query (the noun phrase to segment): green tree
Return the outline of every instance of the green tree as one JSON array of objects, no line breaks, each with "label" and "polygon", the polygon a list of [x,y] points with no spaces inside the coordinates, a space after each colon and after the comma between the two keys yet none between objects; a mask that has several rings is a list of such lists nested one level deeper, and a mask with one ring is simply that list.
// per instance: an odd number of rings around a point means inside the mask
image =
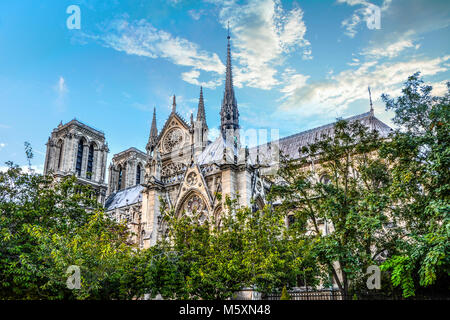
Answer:
[{"label": "green tree", "polygon": [[168,238],[158,243],[147,258],[148,274],[147,287],[153,294],[160,293],[166,298],[215,299],[227,299],[244,287],[252,286],[262,293],[279,291],[285,283],[294,284],[296,277],[296,260],[287,244],[289,243],[284,236],[284,222],[281,216],[272,213],[269,207],[255,212],[247,208],[237,208],[237,199],[232,200],[226,196],[225,201],[226,209],[220,216],[220,222],[214,219],[201,222],[197,213],[177,215],[163,205],[164,219],[167,228]]},{"label": "green tree", "polygon": [[276,210],[284,214],[292,214],[295,220],[289,229],[292,242],[303,250],[307,269],[315,281],[309,281],[314,286],[319,276],[324,284],[331,284],[330,275],[344,295],[348,295],[352,288],[355,289],[364,282],[366,267],[376,263],[376,258],[381,252],[391,249],[398,230],[388,227],[391,201],[387,192],[391,182],[389,163],[377,153],[383,142],[376,131],[372,131],[358,121],[351,123],[341,120],[334,125],[334,135],[326,136],[300,150],[304,156],[300,160],[284,159],[279,172],[283,182],[276,184],[271,191],[271,199],[282,201]]},{"label": "green tree", "polygon": [[280,300],[291,300],[291,297],[286,288],[286,286],[284,286],[282,290],[282,292]]},{"label": "green tree", "polygon": [[[132,247],[127,241],[129,235],[125,227],[114,222],[104,215],[103,210],[95,199],[95,194],[90,187],[77,184],[75,177],[70,177],[57,182],[51,175],[47,176],[22,171],[19,167],[9,162],[7,171],[0,173],[0,295],[1,299],[105,299],[118,296],[124,291],[120,281],[125,277],[119,273],[132,257]],[[81,270],[81,289],[69,290],[66,285],[67,276],[66,271],[70,265],[78,265]],[[31,152],[29,145],[26,151]]]},{"label": "green tree", "polygon": [[403,237],[399,238],[396,244],[398,251],[392,253],[390,258],[383,264],[382,269],[391,271],[392,285],[401,287],[404,297],[414,296],[419,287],[427,287],[437,283],[438,279],[446,283],[443,289],[447,293],[450,268],[449,260],[450,210],[449,200],[450,188],[450,137],[449,133],[450,107],[450,83],[447,83],[447,93],[442,97],[432,96],[432,87],[424,84],[418,72],[406,80],[401,97],[393,98],[383,95],[387,110],[395,111],[394,122],[399,128],[382,150],[383,156],[395,164],[392,169],[393,182],[389,191],[395,205],[394,210],[396,221],[403,230]]}]

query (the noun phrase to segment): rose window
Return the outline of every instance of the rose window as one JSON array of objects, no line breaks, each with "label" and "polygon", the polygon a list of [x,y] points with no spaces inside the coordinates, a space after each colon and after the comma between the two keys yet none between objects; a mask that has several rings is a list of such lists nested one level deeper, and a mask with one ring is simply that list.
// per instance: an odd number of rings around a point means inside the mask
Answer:
[{"label": "rose window", "polygon": [[166,152],[170,152],[181,145],[183,141],[183,134],[182,130],[178,128],[174,128],[168,132],[165,137],[163,143],[164,148]]}]

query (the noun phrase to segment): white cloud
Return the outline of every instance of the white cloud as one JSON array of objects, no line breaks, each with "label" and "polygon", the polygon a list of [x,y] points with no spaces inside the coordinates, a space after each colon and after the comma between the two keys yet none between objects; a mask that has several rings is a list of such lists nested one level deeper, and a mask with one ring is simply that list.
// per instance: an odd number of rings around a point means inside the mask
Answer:
[{"label": "white cloud", "polygon": [[64,109],[66,96],[69,90],[68,89],[65,78],[62,76],[60,76],[57,82],[53,87],[56,92],[57,96],[56,97],[55,104],[59,110],[60,110]]},{"label": "white cloud", "polygon": [[65,81],[65,80],[61,75],[58,81],[57,88],[57,89],[60,94],[63,94],[67,92],[67,87]]},{"label": "white cloud", "polygon": [[418,44],[414,45],[413,41],[409,40],[400,40],[382,47],[380,46],[373,47],[369,49],[365,49],[361,54],[369,56],[372,58],[380,58],[384,57],[391,58],[398,56],[402,51],[408,48],[415,48],[416,50],[421,46]]},{"label": "white cloud", "polygon": [[432,93],[433,95],[437,96],[441,96],[445,95],[448,91],[447,85],[447,81],[443,81],[439,82],[436,82],[431,84],[433,88]]},{"label": "white cloud", "polygon": [[[450,55],[433,59],[427,58],[391,63],[378,64],[374,61],[365,62],[355,69],[351,69],[345,70],[333,76],[329,77],[329,80],[307,84],[297,81],[298,85],[293,84],[284,88],[284,100],[280,106],[280,110],[290,113],[302,115],[313,115],[326,114],[331,112],[336,113],[340,113],[347,109],[349,104],[360,99],[368,99],[367,92],[367,87],[370,86],[372,90],[372,95],[375,101],[383,93],[393,94],[397,93],[408,76],[418,71],[421,71],[422,76],[431,76],[448,70],[449,68],[446,64],[450,59]],[[296,75],[301,79],[301,75]]]},{"label": "white cloud", "polygon": [[209,88],[215,88],[221,84],[222,83],[222,79],[220,78],[216,78],[212,80],[208,81],[204,81],[202,82],[198,80],[200,76],[200,71],[196,69],[195,69],[190,70],[190,71],[182,73],[181,77],[184,81],[197,86],[201,86]]},{"label": "white cloud", "polygon": [[[278,77],[278,67],[283,64],[287,54],[303,47],[302,59],[307,60],[313,59],[309,41],[305,39],[306,28],[303,18],[303,11],[297,6],[290,10],[283,10],[280,0],[251,0],[244,4],[239,4],[234,0],[222,1],[206,0],[218,6],[220,19],[224,28],[230,23],[232,35],[234,74],[234,82],[237,87],[246,86],[263,89],[270,89],[274,86],[282,83]],[[161,58],[166,59],[177,65],[190,67],[190,70],[181,72],[181,79],[191,84],[212,88],[216,88],[222,83],[225,67],[216,53],[208,52],[199,48],[196,44],[162,30],[158,30],[145,20],[128,21],[126,17],[110,22],[104,30],[104,34],[99,36],[86,36],[101,41],[104,45],[131,55],[145,56],[154,59]],[[189,10],[188,14],[197,21],[205,12],[201,10]],[[210,79],[205,80],[205,74]]]},{"label": "white cloud", "polygon": [[198,80],[200,76],[200,71],[211,73],[216,79],[225,73],[225,67],[216,53],[210,53],[199,48],[198,45],[182,38],[174,36],[165,31],[154,28],[151,24],[144,20],[135,21],[129,22],[123,19],[112,21],[107,29],[105,34],[99,38],[105,45],[128,54],[148,57],[153,59],[160,58],[166,59],[177,65],[191,67],[191,71],[183,74],[182,79],[190,83],[196,84],[200,83],[206,87],[212,87],[221,82],[215,80],[208,82],[201,82]]},{"label": "white cloud", "polygon": [[[31,168],[34,173],[41,174],[43,173],[44,165],[45,164],[41,164],[37,165],[32,165]],[[22,165],[20,167],[23,173],[30,173],[28,165]],[[10,167],[4,166],[0,166],[0,172],[6,172],[9,168]]]},{"label": "white cloud", "polygon": [[306,83],[309,77],[309,76],[301,74],[295,73],[295,70],[291,69],[286,69],[284,73],[283,72],[283,77],[285,85],[280,90],[280,92],[284,93],[283,97],[280,99],[283,100],[293,95],[296,91],[306,86]]},{"label": "white cloud", "polygon": [[5,143],[0,143],[0,150],[4,148],[6,145]]},{"label": "white cloud", "polygon": [[220,130],[218,128],[214,127],[208,130],[208,140],[213,141],[215,141],[220,134]]},{"label": "white cloud", "polygon": [[283,9],[280,0],[251,0],[243,6],[234,1],[228,1],[221,3],[220,18],[225,29],[229,21],[232,34],[233,58],[237,60],[239,66],[235,70],[235,83],[237,87],[245,86],[263,89],[270,89],[274,86],[280,84],[280,80],[276,78],[278,73],[277,67],[282,64],[286,54],[304,46],[304,59],[311,59],[310,43],[305,38],[307,28],[303,20],[303,11],[298,7],[288,11]]},{"label": "white cloud", "polygon": [[192,10],[188,10],[188,14],[195,20],[198,21],[204,13],[204,10],[198,10],[190,9]]}]

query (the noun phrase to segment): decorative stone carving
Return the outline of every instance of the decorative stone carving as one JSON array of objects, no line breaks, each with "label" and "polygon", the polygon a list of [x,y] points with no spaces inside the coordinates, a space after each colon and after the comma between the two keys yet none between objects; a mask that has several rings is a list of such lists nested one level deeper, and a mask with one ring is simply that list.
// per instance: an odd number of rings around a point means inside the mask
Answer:
[{"label": "decorative stone carving", "polygon": [[162,167],[162,176],[168,176],[173,175],[184,170],[185,169],[185,165],[182,163],[174,163],[172,162]]},{"label": "decorative stone carving", "polygon": [[183,133],[181,129],[176,127],[170,130],[165,136],[163,140],[163,143],[164,151],[168,152],[172,152],[176,148],[181,146],[183,142]]},{"label": "decorative stone carving", "polygon": [[195,214],[199,216],[200,217],[204,216],[205,219],[207,214],[207,209],[206,205],[202,199],[201,197],[196,194],[193,194],[185,201],[183,206],[182,207],[181,211],[188,215],[192,215]]},{"label": "decorative stone carving", "polygon": [[192,186],[196,184],[198,180],[197,175],[195,172],[191,172],[188,176],[186,180],[187,184],[190,186]]}]

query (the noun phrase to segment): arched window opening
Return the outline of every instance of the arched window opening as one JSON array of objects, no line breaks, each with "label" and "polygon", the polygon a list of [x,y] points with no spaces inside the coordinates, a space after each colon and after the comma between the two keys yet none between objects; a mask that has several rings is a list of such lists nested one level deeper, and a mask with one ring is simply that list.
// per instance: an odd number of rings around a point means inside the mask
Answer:
[{"label": "arched window opening", "polygon": [[140,247],[142,248],[144,247],[145,231],[146,230],[142,230],[141,232],[140,243]]},{"label": "arched window opening", "polygon": [[87,179],[91,179],[93,172],[93,165],[94,151],[94,147],[92,143],[89,148],[88,160],[87,165],[87,173],[86,175]]},{"label": "arched window opening", "polygon": [[322,175],[320,179],[320,183],[324,184],[326,185],[330,183],[331,181],[330,177],[328,175],[324,174],[325,175]]},{"label": "arched window opening", "polygon": [[83,155],[83,140],[80,140],[78,144],[77,158],[76,163],[76,171],[79,177],[80,176],[81,176],[82,161]]},{"label": "arched window opening", "polygon": [[287,220],[288,223],[288,227],[291,227],[295,222],[295,216],[291,214],[292,215],[288,215]]},{"label": "arched window opening", "polygon": [[139,164],[137,165],[136,174],[136,183],[137,185],[141,183],[141,165]]},{"label": "arched window opening", "polygon": [[58,165],[58,170],[62,169],[61,168],[62,163],[63,151],[64,144],[63,140],[60,144],[59,148],[60,148],[59,152]]},{"label": "arched window opening", "polygon": [[122,168],[123,167],[119,166],[118,182],[117,186],[117,190],[120,190],[121,189],[122,181]]}]

